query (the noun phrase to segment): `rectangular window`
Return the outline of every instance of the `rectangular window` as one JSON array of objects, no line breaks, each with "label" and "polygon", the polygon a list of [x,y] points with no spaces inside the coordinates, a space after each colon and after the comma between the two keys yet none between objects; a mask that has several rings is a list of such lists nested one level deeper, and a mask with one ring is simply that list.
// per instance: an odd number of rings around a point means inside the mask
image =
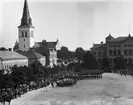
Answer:
[{"label": "rectangular window", "polygon": [[25,42],[25,39],[24,40]]},{"label": "rectangular window", "polygon": [[25,49],[25,44],[24,47]]},{"label": "rectangular window", "polygon": [[25,32],[25,37],[27,37],[27,32]]},{"label": "rectangular window", "polygon": [[101,51],[99,51],[98,54],[98,56],[101,56]]},{"label": "rectangular window", "polygon": [[22,37],[24,37],[24,33],[22,31]]},{"label": "rectangular window", "polygon": [[119,49],[118,51],[118,55],[121,55],[121,51]]}]

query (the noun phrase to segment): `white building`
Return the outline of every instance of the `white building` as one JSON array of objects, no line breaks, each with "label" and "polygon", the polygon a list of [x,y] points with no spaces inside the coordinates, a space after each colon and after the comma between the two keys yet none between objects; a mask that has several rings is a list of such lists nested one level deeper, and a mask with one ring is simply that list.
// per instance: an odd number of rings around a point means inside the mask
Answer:
[{"label": "white building", "polygon": [[28,51],[32,48],[34,50],[38,53],[39,53],[44,56],[46,56],[46,65],[54,66],[53,65],[55,64],[56,66],[57,62],[57,51],[59,48],[59,43],[58,39],[57,41],[48,42],[44,40],[41,42],[35,42],[34,44],[34,28],[32,24],[32,20],[30,16],[27,0],[25,0],[24,4],[23,13],[20,26],[18,28],[18,36],[19,42],[16,42],[14,48],[13,47],[14,51]]},{"label": "white building", "polygon": [[15,65],[20,66],[28,66],[28,58],[16,52],[12,51],[0,51],[0,70],[3,69],[9,70],[9,69]]}]

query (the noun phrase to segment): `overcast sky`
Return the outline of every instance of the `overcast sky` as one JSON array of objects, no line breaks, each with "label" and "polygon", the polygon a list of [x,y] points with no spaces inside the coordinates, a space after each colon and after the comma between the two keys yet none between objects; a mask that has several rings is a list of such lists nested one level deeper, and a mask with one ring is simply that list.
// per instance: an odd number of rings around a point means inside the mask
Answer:
[{"label": "overcast sky", "polygon": [[[130,0],[96,0],[90,1],[92,0],[36,0],[28,0],[28,2],[30,13],[35,30],[34,34],[36,42],[41,41],[45,39],[48,41],[55,41],[59,39],[61,45],[67,46],[70,50],[75,50],[77,46],[78,47],[83,47],[84,49],[88,49],[92,47],[93,43],[99,43],[103,40],[105,43],[105,39],[109,34],[111,31],[112,36],[116,37],[121,36],[128,36],[130,30],[131,35],[133,35],[133,2]],[[18,40],[18,30],[17,26],[19,26],[21,20],[23,8],[24,0],[0,0],[0,47],[3,46],[8,48],[9,47],[13,47],[16,40]],[[130,24],[130,28],[129,30],[129,26]]]}]

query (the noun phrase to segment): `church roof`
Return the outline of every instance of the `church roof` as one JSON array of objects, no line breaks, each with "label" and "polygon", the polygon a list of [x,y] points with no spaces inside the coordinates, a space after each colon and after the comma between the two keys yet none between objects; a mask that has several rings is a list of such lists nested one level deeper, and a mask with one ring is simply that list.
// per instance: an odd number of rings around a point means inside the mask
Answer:
[{"label": "church roof", "polygon": [[26,59],[28,58],[16,52],[12,51],[0,51],[0,58],[4,60],[15,59]]},{"label": "church roof", "polygon": [[53,42],[35,42],[34,48],[35,46],[35,48],[38,47],[42,47],[42,46],[46,48],[55,48],[57,44],[57,41]]},{"label": "church roof", "polygon": [[30,16],[28,5],[27,0],[25,0],[23,9],[23,13],[21,21],[21,26],[20,24],[19,28],[22,27],[30,27],[34,28],[32,25],[32,20]]},{"label": "church roof", "polygon": [[28,50],[30,51],[26,51],[24,52],[20,51],[19,53],[25,56],[29,59],[40,59],[46,57],[32,50]]}]

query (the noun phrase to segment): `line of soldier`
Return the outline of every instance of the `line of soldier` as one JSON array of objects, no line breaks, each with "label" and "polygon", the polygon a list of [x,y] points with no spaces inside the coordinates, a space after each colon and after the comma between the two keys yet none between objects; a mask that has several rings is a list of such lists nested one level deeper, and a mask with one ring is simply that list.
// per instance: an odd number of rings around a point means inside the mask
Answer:
[{"label": "line of soldier", "polygon": [[126,76],[129,75],[129,76],[133,76],[133,70],[129,69],[121,69],[117,70],[112,70],[113,73],[115,73]]},{"label": "line of soldier", "polygon": [[62,87],[76,84],[77,81],[87,79],[101,79],[102,77],[102,73],[104,72],[98,71],[88,71],[90,72],[78,73],[79,74],[75,73],[69,73],[71,74],[64,72],[63,74],[63,72],[57,75],[59,76],[55,77],[57,78],[56,81],[57,86]]}]

